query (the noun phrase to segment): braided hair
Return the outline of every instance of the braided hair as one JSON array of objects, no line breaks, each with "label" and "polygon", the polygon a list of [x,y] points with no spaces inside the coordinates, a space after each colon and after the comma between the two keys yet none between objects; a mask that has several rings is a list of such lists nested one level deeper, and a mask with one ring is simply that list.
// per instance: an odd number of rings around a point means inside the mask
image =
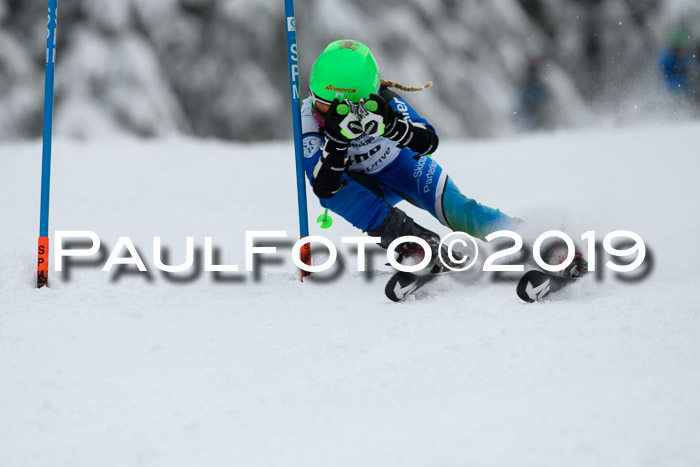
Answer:
[{"label": "braided hair", "polygon": [[415,92],[424,90],[431,87],[433,83],[430,81],[424,85],[420,87],[412,87],[404,85],[395,81],[392,81],[381,79],[380,86],[386,88],[393,88],[398,89],[404,91]]}]

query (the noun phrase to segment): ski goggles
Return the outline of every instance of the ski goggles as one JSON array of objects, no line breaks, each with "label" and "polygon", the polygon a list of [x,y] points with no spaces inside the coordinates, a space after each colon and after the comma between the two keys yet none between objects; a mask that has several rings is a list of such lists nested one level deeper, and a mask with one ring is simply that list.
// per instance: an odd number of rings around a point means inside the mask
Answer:
[{"label": "ski goggles", "polygon": [[331,102],[329,102],[312,95],[311,103],[312,105],[312,111],[314,114],[322,119],[325,119],[326,114],[331,106]]},{"label": "ski goggles", "polygon": [[312,112],[315,118],[322,123],[325,119],[326,114],[333,102],[319,97],[310,90],[312,108]]},{"label": "ski goggles", "polygon": [[[322,120],[325,119],[326,114],[332,104],[332,102],[319,97],[312,92],[310,92],[311,97],[312,111],[314,115]],[[347,99],[342,102],[349,107],[349,112],[361,116],[366,113],[365,104],[371,100],[362,98],[358,103],[354,103]]]},{"label": "ski goggles", "polygon": [[324,127],[326,114],[330,107],[330,103],[327,103],[325,100],[319,99],[312,94],[311,97],[311,108],[313,117],[320,127]]}]

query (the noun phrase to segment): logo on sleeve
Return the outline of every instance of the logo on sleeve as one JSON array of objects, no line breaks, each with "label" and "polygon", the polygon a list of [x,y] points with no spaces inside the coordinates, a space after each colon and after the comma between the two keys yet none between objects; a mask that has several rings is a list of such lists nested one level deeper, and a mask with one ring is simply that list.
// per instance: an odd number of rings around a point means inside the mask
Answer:
[{"label": "logo on sleeve", "polygon": [[305,158],[310,158],[320,149],[322,141],[320,137],[316,136],[310,136],[303,139],[303,150]]}]

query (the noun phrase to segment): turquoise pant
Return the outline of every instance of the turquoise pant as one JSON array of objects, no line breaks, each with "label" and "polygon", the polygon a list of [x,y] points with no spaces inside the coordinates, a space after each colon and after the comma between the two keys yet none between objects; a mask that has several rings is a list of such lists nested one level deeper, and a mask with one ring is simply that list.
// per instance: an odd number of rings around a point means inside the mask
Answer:
[{"label": "turquoise pant", "polygon": [[463,195],[449,177],[446,182],[443,198],[443,207],[445,220],[450,228],[455,231],[462,231],[482,240],[491,233],[500,230],[513,230],[520,221],[504,214],[498,210],[483,205]]}]

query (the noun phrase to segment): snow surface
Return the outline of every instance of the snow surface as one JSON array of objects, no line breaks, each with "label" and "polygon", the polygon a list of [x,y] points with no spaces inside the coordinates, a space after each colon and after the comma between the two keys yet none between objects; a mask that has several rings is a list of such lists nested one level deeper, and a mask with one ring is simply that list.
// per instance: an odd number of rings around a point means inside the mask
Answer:
[{"label": "snow surface", "polygon": [[[642,236],[652,253],[653,267],[645,281],[621,282],[606,270],[600,282],[590,278],[543,303],[528,306],[516,298],[513,283],[492,281],[483,274],[444,277],[407,303],[388,303],[382,291],[389,272],[378,255],[369,277],[354,270],[356,256],[340,246],[340,237],[359,233],[337,216],[328,232],[312,223],[312,233],[332,238],[348,261],[336,276],[298,283],[288,250],[298,232],[292,143],[244,145],[198,140],[76,142],[62,139],[54,145],[51,210],[51,230],[90,230],[99,234],[108,254],[120,236],[131,236],[150,271],[150,277],[131,268],[120,275],[100,271],[105,259],[51,275],[52,289],[32,289],[38,223],[41,143],[0,145],[0,466],[220,465],[271,466],[700,466],[700,293],[698,289],[699,123],[566,133],[542,134],[506,140],[444,143],[436,157],[467,195],[527,220],[541,232],[560,227],[576,237],[586,231],[632,230]],[[288,230],[275,259],[259,266],[259,278],[250,273],[227,274],[218,283],[208,271],[181,283],[153,268],[152,238],[160,235],[174,265],[184,261],[185,236],[192,235],[199,249],[207,235],[221,251],[220,263],[244,265],[245,230]],[[403,206],[421,222],[445,235],[447,229],[410,206]],[[309,190],[311,222],[323,211]]]}]

